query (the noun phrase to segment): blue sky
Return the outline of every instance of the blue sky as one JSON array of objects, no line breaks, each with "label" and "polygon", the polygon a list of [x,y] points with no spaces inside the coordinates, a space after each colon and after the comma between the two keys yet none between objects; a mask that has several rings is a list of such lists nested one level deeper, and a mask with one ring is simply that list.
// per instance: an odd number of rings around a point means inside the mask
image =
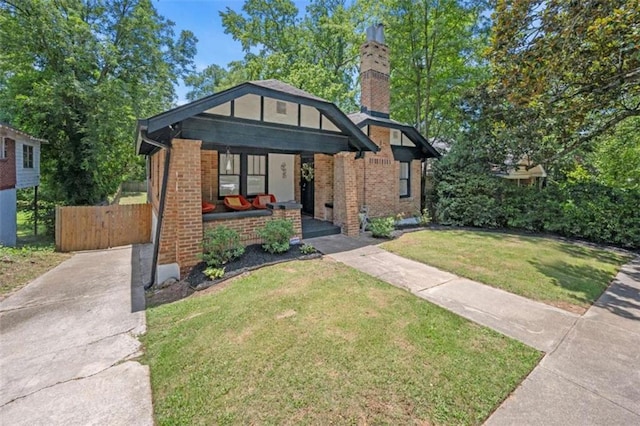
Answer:
[{"label": "blue sky", "polygon": [[[198,70],[202,70],[207,66],[214,63],[223,66],[234,60],[242,59],[243,55],[240,43],[233,40],[231,36],[224,33],[219,12],[229,7],[233,10],[240,12],[245,0],[157,0],[152,3],[161,15],[175,22],[176,34],[183,30],[191,30],[198,39],[197,48],[198,52],[195,58],[195,63]],[[178,103],[184,103],[187,90],[184,86],[177,87]],[[309,1],[296,1],[294,2],[302,13]]]}]

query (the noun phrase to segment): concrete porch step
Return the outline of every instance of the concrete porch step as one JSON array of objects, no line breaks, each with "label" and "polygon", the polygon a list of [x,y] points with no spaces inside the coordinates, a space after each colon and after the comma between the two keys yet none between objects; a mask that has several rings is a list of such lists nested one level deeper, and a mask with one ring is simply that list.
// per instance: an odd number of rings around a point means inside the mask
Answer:
[{"label": "concrete porch step", "polygon": [[332,224],[331,222],[323,221],[307,217],[302,217],[302,229],[303,239],[307,239],[326,236],[340,234],[342,229],[338,226]]}]

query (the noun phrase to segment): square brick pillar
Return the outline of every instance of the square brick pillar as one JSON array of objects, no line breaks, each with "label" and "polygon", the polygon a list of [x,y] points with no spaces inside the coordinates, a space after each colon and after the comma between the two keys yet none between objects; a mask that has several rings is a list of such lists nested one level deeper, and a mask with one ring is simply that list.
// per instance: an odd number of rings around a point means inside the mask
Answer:
[{"label": "square brick pillar", "polygon": [[346,152],[342,152],[334,155],[334,192],[333,196],[334,212],[334,224],[342,227],[343,233],[349,236],[359,236],[359,210],[357,193],[356,170],[355,157],[353,153]]},{"label": "square brick pillar", "polygon": [[201,141],[197,140],[173,139],[172,144],[163,223],[160,241],[159,265],[177,263],[181,274],[185,273],[192,267],[199,262],[199,255],[202,251],[201,245],[203,233],[201,206],[202,197],[201,188]]}]

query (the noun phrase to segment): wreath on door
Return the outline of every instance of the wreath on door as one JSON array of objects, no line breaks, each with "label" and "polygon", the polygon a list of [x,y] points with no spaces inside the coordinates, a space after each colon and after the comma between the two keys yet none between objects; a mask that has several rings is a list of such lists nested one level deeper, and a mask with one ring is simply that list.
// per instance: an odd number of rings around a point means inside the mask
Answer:
[{"label": "wreath on door", "polygon": [[301,169],[301,173],[302,179],[303,179],[308,182],[312,181],[314,178],[314,170],[313,166],[309,163],[303,163]]}]

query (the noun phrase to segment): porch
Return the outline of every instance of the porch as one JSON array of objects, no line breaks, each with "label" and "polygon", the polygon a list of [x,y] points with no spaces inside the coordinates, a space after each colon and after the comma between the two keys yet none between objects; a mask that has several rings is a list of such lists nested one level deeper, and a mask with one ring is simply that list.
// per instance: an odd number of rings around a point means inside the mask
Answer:
[{"label": "porch", "polygon": [[[377,151],[377,146],[334,105],[279,82],[267,81],[247,83],[140,122],[138,151],[149,156],[148,171],[150,196],[154,209],[158,265],[165,265],[182,274],[197,263],[201,250],[202,235],[209,228],[222,224],[238,231],[245,244],[260,243],[256,231],[274,217],[293,220],[297,238],[325,235],[341,232],[352,235],[359,232],[355,159],[365,151]],[[239,200],[249,211],[232,211],[237,207],[223,201],[229,196],[242,197],[249,202],[261,194],[272,194],[277,202],[267,209],[256,209]],[[202,215],[202,203],[215,205],[213,212]],[[333,205],[329,217],[324,206]],[[303,222],[303,212],[311,215]],[[312,171],[305,177],[303,170]]]}]

